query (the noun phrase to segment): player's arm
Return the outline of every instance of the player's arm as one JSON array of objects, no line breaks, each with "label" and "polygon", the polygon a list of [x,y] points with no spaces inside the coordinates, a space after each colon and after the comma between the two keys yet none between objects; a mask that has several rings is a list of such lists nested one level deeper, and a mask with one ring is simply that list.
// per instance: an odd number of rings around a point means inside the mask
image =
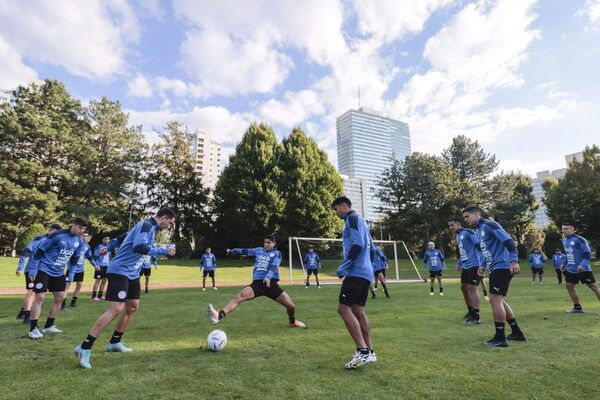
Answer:
[{"label": "player's arm", "polygon": [[32,256],[33,252],[31,246],[33,243],[33,241],[26,246],[19,258],[19,260],[16,271],[16,275],[19,276],[24,269],[26,265],[28,259]]},{"label": "player's arm", "polygon": [[579,242],[580,250],[582,254],[582,260],[580,264],[577,269],[579,272],[583,272],[586,269],[590,267],[591,259],[591,250],[587,241],[580,237],[576,237]]},{"label": "player's arm", "polygon": [[235,254],[246,256],[254,257],[257,253],[263,247],[257,247],[255,248],[237,248],[231,249],[231,252]]},{"label": "player's arm", "polygon": [[428,264],[429,256],[428,252],[425,252],[423,258],[424,265],[424,269],[427,271],[429,266]]},{"label": "player's arm", "polygon": [[38,271],[39,260],[43,257],[46,251],[54,245],[57,239],[58,235],[56,235],[43,242],[42,244],[38,246],[33,256],[33,261],[35,262],[30,263],[28,274],[31,280],[33,281],[37,275]]},{"label": "player's arm", "polygon": [[92,253],[90,248],[88,247],[86,251],[85,256],[94,268],[97,269],[99,268],[99,265],[96,259]]},{"label": "player's arm", "polygon": [[338,278],[342,278],[346,276],[350,267],[352,266],[352,260],[348,259],[344,259],[343,261],[336,271],[336,275]]},{"label": "player's arm", "polygon": [[353,261],[356,260],[362,251],[366,244],[363,241],[363,237],[360,232],[359,227],[359,222],[358,215],[352,214],[347,218],[349,229],[351,242],[349,252],[348,250],[347,258]]},{"label": "player's arm", "polygon": [[443,270],[447,269],[446,268],[445,259],[441,251],[438,251],[438,256],[440,260],[442,267]]},{"label": "player's arm", "polygon": [[76,268],[82,255],[83,243],[80,243],[80,245],[71,257],[67,265],[67,279],[66,277],[67,282],[72,282],[74,278]]},{"label": "player's arm", "polygon": [[154,256],[163,255],[167,256],[173,254],[170,254],[172,248],[164,248],[150,247],[149,242],[150,233],[152,226],[149,222],[145,222],[142,226],[138,234],[134,236],[133,247],[133,251],[136,253],[150,256],[150,257]]},{"label": "player's arm", "polygon": [[211,256],[213,263],[213,269],[216,269],[217,265],[217,261],[216,256],[212,253],[211,252]]},{"label": "player's arm", "polygon": [[321,264],[319,255],[315,253],[317,265],[318,269],[321,269]]}]

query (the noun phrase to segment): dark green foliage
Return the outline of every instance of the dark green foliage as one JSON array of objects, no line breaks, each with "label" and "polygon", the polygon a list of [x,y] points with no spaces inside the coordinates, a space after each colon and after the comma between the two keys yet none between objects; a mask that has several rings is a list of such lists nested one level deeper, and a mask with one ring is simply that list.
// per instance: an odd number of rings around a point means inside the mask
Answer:
[{"label": "dark green foliage", "polygon": [[545,237],[543,248],[544,253],[550,257],[556,252],[556,249],[561,249],[559,250],[564,251],[562,243],[562,236],[558,227],[554,224],[550,224],[544,229]]},{"label": "dark green foliage", "polygon": [[16,253],[21,254],[27,245],[37,236],[42,235],[47,233],[47,229],[43,225],[39,224],[32,224],[25,229],[21,234],[18,239],[16,245]]}]

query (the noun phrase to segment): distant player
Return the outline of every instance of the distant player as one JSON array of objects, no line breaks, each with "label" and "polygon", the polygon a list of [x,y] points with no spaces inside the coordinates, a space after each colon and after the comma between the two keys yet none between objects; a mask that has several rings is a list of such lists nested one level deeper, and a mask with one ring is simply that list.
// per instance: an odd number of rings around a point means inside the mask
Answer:
[{"label": "distant player", "polygon": [[107,282],[106,274],[108,266],[110,262],[112,252],[110,248],[109,248],[111,240],[109,236],[105,236],[102,240],[102,243],[97,246],[94,252],[97,262],[97,267],[95,268],[94,277],[95,281],[93,286],[92,297],[92,301],[99,301],[103,300],[103,292]]},{"label": "distant player", "polygon": [[304,258],[304,263],[306,267],[306,278],[305,287],[308,288],[310,284],[309,281],[311,274],[315,277],[317,288],[320,288],[320,284],[318,274],[321,267],[320,258],[318,254],[314,252],[314,248],[309,248]]},{"label": "distant player", "polygon": [[567,262],[566,255],[562,253],[561,249],[556,249],[555,253],[552,258],[552,264],[557,276],[558,284],[562,284],[562,279],[564,274],[563,269],[566,265],[566,260]]},{"label": "distant player", "polygon": [[376,289],[379,281],[383,289],[386,297],[391,298],[387,289],[386,275],[386,271],[388,268],[388,260],[385,254],[381,248],[375,245],[375,259],[373,263],[374,275],[374,285]]},{"label": "distant player", "polygon": [[562,241],[566,257],[566,264],[562,267],[565,274],[566,288],[574,305],[573,308],[564,311],[571,313],[583,313],[583,312],[576,289],[578,283],[586,284],[600,301],[600,289],[597,285],[590,265],[591,259],[591,250],[585,238],[575,234],[574,226],[570,223],[563,223],[561,228],[563,236]]},{"label": "distant player", "polygon": [[[84,249],[84,242],[80,235],[84,232],[87,226],[87,219],[83,217],[77,217],[69,229],[58,230],[48,236],[47,240],[39,245],[33,257],[35,262],[31,264],[28,274],[30,281],[34,283],[35,299],[31,308],[31,317],[29,337],[33,339],[39,339],[43,337],[43,333],[58,333],[62,332],[55,324],[55,320],[60,310],[61,305],[66,295],[65,289],[67,281],[73,280],[75,268]],[[41,309],[48,291],[53,293],[54,300],[50,308],[46,322],[41,332],[38,327],[38,321],[41,313]],[[67,276],[65,277],[65,264],[67,268]]]},{"label": "distant player", "polygon": [[100,316],[92,327],[86,339],[74,349],[76,355],[82,368],[88,369],[92,367],[90,362],[91,354],[91,349],[96,339],[115,318],[119,317],[119,321],[107,347],[107,352],[130,352],[134,350],[125,346],[121,340],[139,306],[141,290],[140,283],[140,269],[145,256],[175,255],[175,248],[171,246],[167,248],[157,248],[152,246],[157,232],[162,229],[170,229],[174,224],[176,215],[174,211],[168,208],[162,208],[154,217],[141,221],[126,235],[115,256],[111,261],[107,271],[108,285],[106,299],[110,304],[107,310]]},{"label": "distant player", "polygon": [[342,232],[344,259],[335,274],[343,280],[339,296],[337,310],[356,346],[356,351],[349,362],[345,364],[345,369],[354,369],[365,364],[377,362],[377,358],[372,345],[369,321],[365,312],[365,307],[374,272],[372,264],[375,256],[373,244],[369,229],[363,218],[351,209],[351,201],[344,195],[333,200],[332,206],[337,216],[344,220],[344,227]]},{"label": "distant player", "polygon": [[202,278],[203,276],[202,283],[202,290],[205,291],[206,277],[209,276],[212,281],[212,286],[213,290],[218,290],[215,283],[215,271],[217,264],[215,255],[211,252],[211,248],[207,247],[204,254],[202,256],[201,260]]},{"label": "distant player", "polygon": [[435,242],[428,242],[428,248],[425,252],[423,257],[425,270],[429,271],[430,283],[430,295],[434,296],[434,284],[436,276],[438,283],[440,296],[444,296],[443,290],[442,275],[442,270],[446,268],[444,256],[442,254],[439,250],[435,249]]},{"label": "distant player", "polygon": [[[79,296],[84,278],[84,266],[85,258],[87,258],[93,267],[97,270],[98,266],[96,260],[91,251],[89,244],[90,236],[85,233],[82,237],[84,241],[83,248],[80,255],[77,265],[75,268],[73,280],[68,282],[67,282],[65,290],[67,296],[71,282],[75,282],[75,290],[72,298],[70,303],[70,307],[76,307],[77,300]],[[66,296],[61,306],[61,310],[64,310],[66,307]]]},{"label": "distant player", "polygon": [[145,293],[149,293],[149,283],[153,264],[156,270],[158,267],[158,256],[153,256],[145,255],[140,271],[140,279],[143,275],[145,278]]},{"label": "distant player", "polygon": [[[502,227],[495,221],[481,218],[481,208],[474,206],[463,209],[463,217],[466,223],[475,229],[482,254],[483,265],[478,269],[481,277],[484,273],[484,268],[490,271],[489,279],[490,299],[495,325],[495,336],[491,339],[484,343],[488,346],[497,347],[508,347],[507,340],[526,341],[525,337],[518,325],[513,311],[505,300],[513,274],[519,273],[518,256],[514,241]],[[511,335],[505,336],[505,325],[507,321],[512,331]]]},{"label": "distant player", "polygon": [[464,318],[466,323],[472,325],[481,323],[480,316],[480,300],[478,287],[482,278],[479,274],[479,269],[482,265],[481,259],[482,255],[479,249],[479,241],[474,231],[470,229],[463,228],[461,222],[458,218],[454,218],[448,221],[448,227],[450,232],[454,233],[458,249],[458,267],[461,272],[461,289],[468,311]]},{"label": "distant player", "polygon": [[255,257],[255,261],[253,271],[253,282],[243,289],[220,310],[216,310],[211,303],[208,306],[208,311],[209,319],[212,324],[216,324],[226,316],[234,311],[241,303],[258,297],[265,296],[277,302],[286,308],[290,327],[296,327],[305,328],[305,324],[295,318],[295,305],[287,293],[278,285],[279,277],[279,269],[282,259],[280,251],[275,248],[276,244],[275,236],[271,235],[267,235],[264,239],[264,246],[253,248],[241,248],[227,249],[227,253],[233,253],[251,257]]},{"label": "distant player", "polygon": [[33,257],[39,245],[45,241],[50,234],[62,228],[57,223],[50,226],[47,234],[34,237],[30,243],[26,247],[21,254],[19,258],[19,262],[16,271],[16,276],[19,277],[24,273],[26,293],[21,309],[16,319],[19,320],[23,320],[23,324],[30,324],[30,320],[31,306],[35,298],[34,286],[33,282],[30,281],[28,273],[30,268],[30,265],[33,261]]},{"label": "distant player", "polygon": [[535,283],[536,274],[538,276],[539,284],[543,284],[544,267],[546,263],[546,257],[541,253],[540,249],[536,248],[530,253],[529,258],[531,268],[532,276],[532,284],[536,284]]}]

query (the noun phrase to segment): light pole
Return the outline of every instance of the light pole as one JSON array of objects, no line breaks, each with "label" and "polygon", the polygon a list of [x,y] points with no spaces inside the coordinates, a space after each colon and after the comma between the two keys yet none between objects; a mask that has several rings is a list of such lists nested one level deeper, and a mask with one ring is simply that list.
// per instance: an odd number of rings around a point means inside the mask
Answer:
[{"label": "light pole", "polygon": [[130,210],[129,209],[129,214],[128,231],[130,230],[131,226],[132,216],[133,198],[121,192],[119,192],[120,195],[129,202]]}]

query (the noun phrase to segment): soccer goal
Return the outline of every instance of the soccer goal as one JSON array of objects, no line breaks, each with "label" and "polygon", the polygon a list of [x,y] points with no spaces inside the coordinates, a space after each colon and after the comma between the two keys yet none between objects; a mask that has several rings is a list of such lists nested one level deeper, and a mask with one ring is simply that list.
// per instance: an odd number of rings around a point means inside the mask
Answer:
[{"label": "soccer goal", "polygon": [[[289,280],[290,284],[305,282],[307,274],[306,256],[310,249],[319,256],[320,262],[319,276],[321,283],[337,283],[341,281],[336,277],[336,270],[343,260],[343,239],[329,238],[289,237]],[[382,249],[388,260],[388,267],[386,274],[387,282],[418,282],[424,280],[403,241],[385,240],[373,240],[374,244]],[[315,281],[311,277],[311,284]]]}]

